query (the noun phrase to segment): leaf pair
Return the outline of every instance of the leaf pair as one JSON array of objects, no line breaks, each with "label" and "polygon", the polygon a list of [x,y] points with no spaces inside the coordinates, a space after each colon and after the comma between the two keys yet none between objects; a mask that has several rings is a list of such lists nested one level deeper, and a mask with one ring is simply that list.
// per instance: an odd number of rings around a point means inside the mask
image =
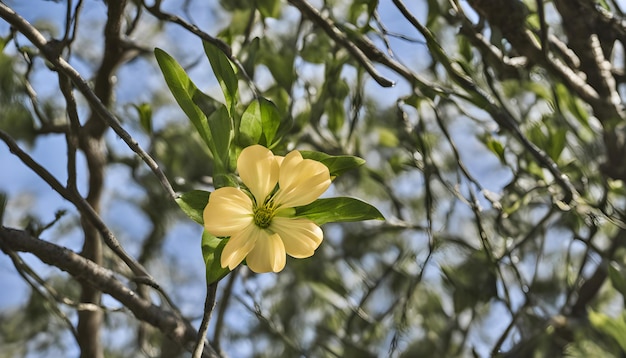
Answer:
[{"label": "leaf pair", "polygon": [[[233,137],[233,123],[232,118],[238,93],[238,87],[236,74],[229,60],[224,53],[211,44],[204,43],[205,52],[210,62],[224,95],[226,106],[199,90],[182,67],[175,59],[161,49],[155,49],[155,55],[169,89],[179,105],[190,120],[211,152],[215,162],[215,171],[214,175],[215,179],[225,178],[228,172],[230,149]],[[226,185],[227,181],[215,183],[217,185]]]}]

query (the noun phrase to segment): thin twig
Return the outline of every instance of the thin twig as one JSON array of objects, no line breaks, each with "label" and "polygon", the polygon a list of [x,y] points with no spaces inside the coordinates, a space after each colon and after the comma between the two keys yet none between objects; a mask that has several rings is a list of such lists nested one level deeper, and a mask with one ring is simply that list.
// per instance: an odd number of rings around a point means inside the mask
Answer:
[{"label": "thin twig", "polygon": [[227,308],[231,301],[230,298],[232,294],[235,281],[238,276],[239,270],[238,268],[231,273],[228,281],[225,288],[221,291],[221,302],[218,309],[212,343],[217,352],[221,354],[222,351],[220,342],[222,330],[224,323]]},{"label": "thin twig", "polygon": [[0,129],[0,140],[4,141],[7,145],[12,153],[16,155],[21,161],[42,179],[54,190],[67,200],[74,204],[81,214],[88,218],[101,234],[107,246],[117,254],[128,266],[135,275],[143,276],[150,280],[151,286],[158,287],[158,286],[144,267],[130,256],[123,248],[117,239],[97,213],[77,191],[73,191],[65,187],[46,169],[39,164],[28,154],[21,149],[11,136]]},{"label": "thin twig", "polygon": [[132,150],[145,162],[159,180],[161,184],[173,201],[178,197],[167,178],[156,162],[121,125],[117,118],[108,110],[91,88],[86,80],[64,59],[60,56],[59,49],[55,47],[54,43],[46,40],[43,35],[26,20],[2,2],[0,2],[0,17],[2,18],[14,27],[27,38],[37,47],[48,61],[59,71],[69,77],[76,87],[83,95],[91,106],[94,112],[112,128],[115,132],[128,146]]},{"label": "thin twig", "polygon": [[[7,248],[14,251],[32,253],[45,263],[56,267],[70,274],[77,280],[88,283],[97,289],[108,294],[118,301],[134,314],[137,319],[148,323],[159,329],[162,333],[181,346],[190,351],[197,335],[190,323],[173,313],[155,305],[132,290],[119,281],[111,270],[104,268],[68,249],[33,237],[27,232],[0,226],[0,240],[3,249]],[[219,358],[212,346],[208,345],[205,349],[202,357]]]},{"label": "thin twig", "polygon": [[207,285],[207,293],[205,303],[203,318],[199,329],[196,344],[191,358],[201,358],[205,344],[204,344],[207,334],[209,327],[210,319],[215,305],[216,295],[216,291],[218,283],[219,282],[215,282]]},{"label": "thin twig", "polygon": [[376,69],[366,54],[354,43],[348,39],[344,32],[337,27],[331,19],[323,17],[320,12],[305,0],[289,0],[289,3],[299,9],[303,15],[320,27],[335,41],[348,50],[353,57],[360,63],[378,84],[384,87],[391,87],[395,84],[393,81],[381,75]]}]

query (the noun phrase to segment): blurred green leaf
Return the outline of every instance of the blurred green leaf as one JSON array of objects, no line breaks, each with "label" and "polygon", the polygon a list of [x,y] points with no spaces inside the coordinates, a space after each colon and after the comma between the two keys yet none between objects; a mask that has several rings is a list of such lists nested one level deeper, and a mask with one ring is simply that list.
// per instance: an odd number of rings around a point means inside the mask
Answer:
[{"label": "blurred green leaf", "polygon": [[296,73],[294,67],[294,62],[296,57],[294,48],[287,39],[283,39],[283,43],[277,45],[266,38],[268,37],[262,37],[259,49],[259,60],[258,64],[265,64],[278,84],[289,92],[296,78]]},{"label": "blurred green leaf", "polygon": [[310,159],[318,161],[327,166],[330,172],[330,176],[338,176],[349,170],[354,169],[364,164],[365,160],[361,158],[353,156],[332,156],[325,153],[314,151],[300,151],[301,155],[306,159]]},{"label": "blurred green leaf", "polygon": [[213,44],[203,41],[203,45],[206,55],[210,62],[215,75],[222,89],[226,102],[227,107],[231,115],[233,114],[234,108],[237,102],[238,86],[238,81],[234,66],[223,52]]},{"label": "blurred green leaf", "polygon": [[6,47],[6,44],[11,40],[12,36],[7,36],[5,37],[0,37],[0,52],[3,52],[5,47]]},{"label": "blurred green leaf", "polygon": [[207,285],[218,281],[227,275],[231,271],[227,268],[222,268],[220,262],[221,254],[228,240],[229,239],[221,239],[214,236],[206,231],[204,231],[202,235],[202,252],[206,268],[206,275]]},{"label": "blurred green leaf", "polygon": [[551,125],[549,136],[549,145],[546,149],[547,154],[556,162],[557,162],[566,145],[566,140],[567,130],[564,128],[557,128]]},{"label": "blurred green leaf", "polygon": [[618,317],[614,318],[607,316],[606,314],[600,313],[590,309],[588,315],[590,324],[596,329],[612,338],[615,342],[619,344],[623,354],[626,354],[626,312],[622,312]]},{"label": "blurred green leaf", "polygon": [[446,283],[451,286],[455,311],[459,313],[467,308],[476,306],[479,303],[485,303],[497,295],[497,289],[496,285],[497,279],[493,263],[489,262],[488,254],[481,250],[474,250],[469,257],[459,265],[452,267],[442,267],[442,271],[445,276]]},{"label": "blurred green leaf", "polygon": [[302,50],[301,49],[300,55],[302,59],[308,62],[318,64],[323,64],[327,62],[332,53],[332,45],[331,41],[325,33],[320,29],[313,31],[305,37]]},{"label": "blurred green leaf", "polygon": [[333,98],[326,101],[325,106],[325,112],[328,117],[328,125],[329,129],[335,133],[338,133],[342,128],[345,121],[345,110],[343,104],[343,100]]},{"label": "blurred green leaf", "polygon": [[148,103],[142,103],[138,105],[132,105],[137,111],[139,117],[139,121],[141,126],[147,133],[152,134],[152,106]]},{"label": "blurred green leaf", "polygon": [[246,46],[242,48],[242,52],[245,54],[242,64],[247,74],[252,78],[254,78],[255,71],[258,60],[258,58],[260,47],[260,40],[258,37],[254,37]]},{"label": "blurred green leaf", "polygon": [[330,222],[348,222],[368,220],[384,220],[383,215],[374,207],[367,203],[357,199],[346,197],[336,197],[334,198],[327,198],[319,199],[310,204],[296,208],[296,212],[295,216],[300,217],[305,217],[320,225]]},{"label": "blurred green leaf", "polygon": [[203,213],[205,208],[208,203],[210,192],[199,190],[194,190],[182,194],[175,200],[184,213],[190,218],[201,225],[203,225]]},{"label": "blurred green leaf", "polygon": [[281,4],[280,0],[256,0],[256,4],[257,8],[263,17],[268,18],[277,18],[280,16]]},{"label": "blurred green leaf", "polygon": [[[355,0],[351,2],[348,14],[348,21],[351,23],[356,24],[360,17],[363,15],[367,16],[368,20],[372,17],[378,5],[378,0]],[[369,23],[369,21],[363,21],[366,23]]]},{"label": "blurred green leaf", "polygon": [[624,302],[626,303],[626,278],[624,270],[615,262],[611,262],[608,266],[608,272],[611,283],[616,290],[622,294]]},{"label": "blurred green leaf", "polygon": [[559,103],[559,107],[566,109],[577,119],[579,123],[587,129],[591,129],[589,122],[589,115],[580,100],[569,91],[565,85],[558,83],[554,85],[554,92],[555,98]]},{"label": "blurred green leaf", "polygon": [[505,163],[505,152],[504,147],[501,142],[497,140],[491,136],[488,136],[485,141],[486,143],[487,148],[495,154],[500,159],[501,163]]}]

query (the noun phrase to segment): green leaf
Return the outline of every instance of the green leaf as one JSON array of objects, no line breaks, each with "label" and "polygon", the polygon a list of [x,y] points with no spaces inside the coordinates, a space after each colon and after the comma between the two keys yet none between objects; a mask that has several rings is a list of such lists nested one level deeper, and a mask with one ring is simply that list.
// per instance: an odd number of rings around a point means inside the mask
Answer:
[{"label": "green leaf", "polygon": [[622,312],[622,314],[615,318],[610,317],[605,314],[593,311],[590,308],[589,313],[589,320],[592,326],[599,331],[614,339],[616,343],[618,343],[624,353],[626,353],[626,340],[623,339],[626,337],[626,313]]},{"label": "green leaf", "polygon": [[202,138],[209,148],[212,148],[212,140],[206,117],[193,101],[193,97],[196,96],[199,90],[187,75],[183,68],[169,54],[158,48],[154,48],[155,56],[162,72],[165,80],[171,92],[179,105],[195,127]]},{"label": "green leaf", "polygon": [[216,148],[216,154],[221,158],[223,163],[228,163],[229,150],[233,132],[232,127],[232,122],[228,110],[225,106],[221,105],[208,119],[209,124]]},{"label": "green leaf", "polygon": [[237,76],[233,65],[223,51],[214,45],[203,41],[203,45],[206,55],[210,62],[215,75],[222,89],[226,102],[226,104],[230,114],[232,115],[237,100],[238,84]]},{"label": "green leaf", "polygon": [[314,151],[300,151],[301,155],[306,159],[312,159],[320,162],[328,167],[331,176],[338,176],[349,170],[356,168],[364,164],[366,162],[361,158],[353,156],[332,156],[325,153]]},{"label": "green leaf", "polygon": [[497,276],[495,272],[494,265],[489,258],[489,254],[481,250],[474,250],[467,258],[467,259],[456,266],[443,266],[442,271],[444,275],[444,283],[453,289],[453,304],[456,312],[459,313],[470,307],[474,307],[479,303],[488,301],[497,295]]},{"label": "green leaf", "polygon": [[274,103],[264,98],[259,98],[260,111],[262,123],[263,130],[263,134],[265,138],[265,144],[269,147],[272,145],[279,127],[281,123],[281,117],[278,109]]},{"label": "green leaf", "polygon": [[300,55],[302,59],[308,62],[318,64],[323,64],[328,61],[332,54],[333,45],[329,37],[325,35],[322,30],[315,29],[303,39],[303,46]]},{"label": "green leaf", "polygon": [[280,0],[257,0],[256,5],[259,11],[264,18],[278,18],[280,15],[280,11],[281,7]]},{"label": "green leaf", "polygon": [[258,59],[258,64],[265,64],[278,84],[289,92],[297,76],[294,68],[295,54],[293,46],[289,43],[285,42],[285,44],[280,47],[273,43],[265,37],[263,37],[259,48]]},{"label": "green leaf", "polygon": [[622,294],[625,303],[626,301],[626,278],[624,270],[615,262],[611,262],[608,266],[608,272],[611,283],[616,290]]},{"label": "green leaf", "polygon": [[227,268],[222,268],[220,261],[221,255],[225,245],[228,241],[228,239],[221,239],[214,236],[206,231],[204,231],[202,235],[202,252],[206,268],[206,275],[207,285],[218,281],[227,275],[231,271]]},{"label": "green leaf", "polygon": [[260,45],[260,40],[257,36],[249,42],[247,46],[241,49],[245,55],[242,64],[247,74],[252,78],[254,78],[255,71],[258,60],[258,57]]},{"label": "green leaf", "polygon": [[550,139],[548,144],[549,146],[546,150],[547,154],[556,162],[557,162],[566,145],[566,136],[568,131],[564,128],[555,128],[551,127],[549,130]]},{"label": "green leaf", "polygon": [[504,147],[501,142],[489,135],[486,139],[486,145],[493,153],[497,155],[501,162],[502,163],[506,163],[505,152]]},{"label": "green leaf", "polygon": [[328,125],[329,129],[335,133],[339,132],[343,126],[345,121],[345,112],[343,104],[343,100],[334,98],[332,98],[325,103],[325,112],[328,118]]},{"label": "green leaf", "polygon": [[176,200],[176,201],[179,206],[187,216],[193,220],[203,226],[203,213],[204,209],[208,203],[210,192],[199,190],[195,190],[181,194]]},{"label": "green leaf", "polygon": [[[264,144],[268,147],[272,145],[281,122],[281,117],[275,104],[264,98],[259,98],[252,101],[242,116],[239,131],[241,136],[240,139],[242,146],[246,146],[259,143]],[[264,142],[260,140],[263,133]]]},{"label": "green leaf", "polygon": [[384,220],[383,216],[376,208],[369,204],[358,199],[346,197],[337,197],[333,198],[327,198],[319,199],[310,204],[296,208],[295,216],[300,217],[305,217],[320,225],[330,222],[347,222],[369,220]]},{"label": "green leaf", "polygon": [[12,39],[12,36],[8,36],[6,37],[0,37],[0,52],[3,52],[5,47],[6,47],[7,43]]},{"label": "green leaf", "polygon": [[148,103],[142,103],[138,105],[132,105],[137,111],[139,117],[140,125],[147,133],[152,134],[152,106]]},{"label": "green leaf", "polygon": [[192,99],[197,106],[202,110],[206,117],[212,139],[212,145],[210,148],[216,161],[216,166],[214,175],[219,175],[226,174],[228,169],[230,145],[233,134],[233,130],[232,121],[227,108],[223,104],[198,90]]},{"label": "green leaf", "polygon": [[259,101],[255,100],[248,105],[241,118],[239,129],[239,137],[240,145],[244,147],[259,143],[263,131]]}]

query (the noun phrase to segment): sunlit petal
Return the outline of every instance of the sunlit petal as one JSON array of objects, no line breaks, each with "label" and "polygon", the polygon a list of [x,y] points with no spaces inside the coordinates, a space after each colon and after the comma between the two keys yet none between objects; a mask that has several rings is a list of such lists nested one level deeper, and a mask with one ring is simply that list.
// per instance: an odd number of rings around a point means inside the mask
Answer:
[{"label": "sunlit petal", "polygon": [[231,271],[238,266],[254,247],[259,234],[260,229],[253,224],[250,224],[245,228],[232,236],[226,244],[221,255],[220,262],[222,267],[228,267]]},{"label": "sunlit petal", "polygon": [[327,190],[331,183],[329,170],[325,165],[317,161],[302,158],[301,154],[297,151],[291,151],[282,162],[280,167],[279,184],[280,189],[276,195],[276,202],[283,207],[293,207],[305,205],[311,203]]},{"label": "sunlit petal", "polygon": [[275,233],[279,234],[284,244],[286,253],[295,258],[304,258],[312,256],[323,240],[323,233],[319,226],[307,219],[298,219],[282,217],[275,217],[269,229]]},{"label": "sunlit petal", "polygon": [[262,232],[257,239],[254,247],[247,256],[246,261],[249,268],[256,273],[275,272],[279,272],[284,268],[286,261],[285,247],[279,235],[275,234],[270,234],[264,230],[258,230]]},{"label": "sunlit petal", "polygon": [[210,233],[218,237],[225,236],[230,236],[237,232],[242,230],[253,221],[252,203],[251,198],[239,189],[231,187],[226,187],[215,190],[210,196],[208,204],[203,211],[204,228]]},{"label": "sunlit petal", "polygon": [[237,168],[240,176],[243,182],[248,188],[254,196],[258,204],[261,204],[272,191],[278,182],[279,166],[272,152],[268,149],[260,145],[253,145],[243,149],[237,161]]}]

